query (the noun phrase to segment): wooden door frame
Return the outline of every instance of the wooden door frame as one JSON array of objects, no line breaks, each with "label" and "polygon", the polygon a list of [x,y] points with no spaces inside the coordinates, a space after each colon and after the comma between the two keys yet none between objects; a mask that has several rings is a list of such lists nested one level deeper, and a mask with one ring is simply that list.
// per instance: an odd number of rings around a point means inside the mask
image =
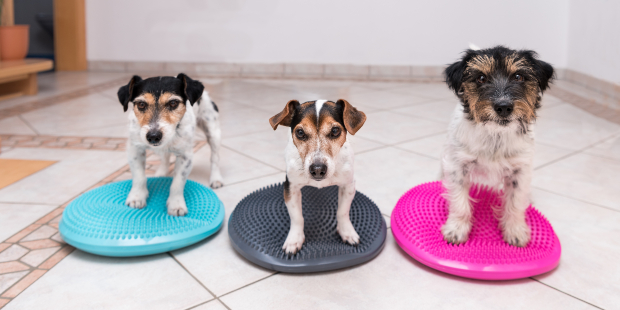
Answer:
[{"label": "wooden door frame", "polygon": [[56,71],[80,71],[88,69],[88,64],[86,56],[85,5],[85,0],[54,0],[54,42]]}]

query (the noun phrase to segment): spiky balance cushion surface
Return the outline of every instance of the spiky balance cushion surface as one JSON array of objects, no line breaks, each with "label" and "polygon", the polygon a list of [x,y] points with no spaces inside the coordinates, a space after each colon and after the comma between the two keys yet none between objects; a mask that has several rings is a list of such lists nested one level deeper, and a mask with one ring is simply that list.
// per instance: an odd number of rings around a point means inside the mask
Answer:
[{"label": "spiky balance cushion surface", "polygon": [[86,252],[108,256],[134,256],[155,254],[173,250],[193,244],[215,233],[221,228],[224,218],[224,206],[212,190],[194,181],[188,180],[183,191],[189,214],[180,217],[167,215],[167,203],[172,177],[147,178],[149,195],[146,206],[141,209],[134,209],[124,205],[132,185],[131,180],[116,182],[99,187],[84,193],[68,205],[64,211],[59,227],[62,238],[71,245]]},{"label": "spiky balance cushion surface", "polygon": [[350,211],[350,219],[360,238],[360,245],[354,246],[344,243],[336,230],[336,215],[338,199],[338,186],[333,186],[320,189],[312,187],[302,187],[302,208],[304,223],[305,242],[301,250],[292,256],[287,255],[282,248],[290,227],[290,218],[284,201],[282,184],[275,184],[253,192],[239,202],[229,219],[228,231],[233,247],[249,261],[266,268],[282,272],[299,273],[325,271],[353,266],[367,261],[379,254],[386,240],[386,223],[377,206],[363,194],[356,192]]},{"label": "spiky balance cushion surface", "polygon": [[469,278],[489,280],[504,280],[522,278],[538,275],[550,271],[558,265],[561,253],[560,243],[550,224],[544,216],[530,205],[526,212],[526,221],[531,230],[531,241],[524,247],[511,246],[503,240],[498,221],[494,216],[493,207],[500,205],[501,199],[497,193],[483,186],[472,186],[470,194],[473,200],[473,224],[468,241],[459,245],[453,245],[446,242],[440,230],[448,217],[448,203],[442,196],[445,190],[440,181],[416,186],[401,197],[391,215],[391,228],[396,241],[407,253],[420,262],[432,268],[451,274]]}]

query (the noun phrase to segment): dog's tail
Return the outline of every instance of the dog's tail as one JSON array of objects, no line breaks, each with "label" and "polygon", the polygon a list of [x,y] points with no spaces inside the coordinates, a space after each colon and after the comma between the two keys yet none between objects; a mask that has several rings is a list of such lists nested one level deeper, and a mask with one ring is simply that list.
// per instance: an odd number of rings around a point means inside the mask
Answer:
[{"label": "dog's tail", "polygon": [[208,114],[219,114],[219,108],[214,101],[212,101],[207,91],[205,90],[202,95],[198,102],[199,106],[199,113],[205,115],[205,113]]}]

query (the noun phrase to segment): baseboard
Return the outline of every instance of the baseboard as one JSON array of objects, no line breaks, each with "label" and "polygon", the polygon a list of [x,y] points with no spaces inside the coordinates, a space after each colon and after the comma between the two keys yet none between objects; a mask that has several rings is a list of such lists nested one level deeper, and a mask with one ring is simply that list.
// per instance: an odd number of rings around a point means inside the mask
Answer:
[{"label": "baseboard", "polygon": [[203,76],[224,77],[273,78],[318,79],[337,79],[383,81],[400,81],[427,82],[442,81],[443,66],[411,66],[330,64],[283,63],[279,64],[239,63],[192,63],[170,62],[134,62],[112,61],[89,61],[89,71],[121,72],[134,73],[160,73],[175,74],[181,72]]},{"label": "baseboard", "polygon": [[564,75],[564,80],[571,82],[584,87],[590,90],[595,91],[603,95],[607,96],[616,100],[620,100],[620,85],[604,80],[570,69],[566,69]]},{"label": "baseboard", "polygon": [[[374,65],[330,64],[286,63],[267,64],[263,63],[194,63],[172,62],[143,62],[121,61],[89,61],[89,71],[121,72],[145,74],[165,74],[174,75],[182,72],[191,75],[213,77],[244,78],[308,79],[339,80],[388,81],[413,82],[438,82],[443,81],[443,72],[445,66]],[[593,100],[600,104],[614,108],[620,105],[620,85],[603,80],[570,69],[556,68],[556,79],[575,84],[600,94]],[[570,87],[563,87],[565,91],[571,91]]]}]

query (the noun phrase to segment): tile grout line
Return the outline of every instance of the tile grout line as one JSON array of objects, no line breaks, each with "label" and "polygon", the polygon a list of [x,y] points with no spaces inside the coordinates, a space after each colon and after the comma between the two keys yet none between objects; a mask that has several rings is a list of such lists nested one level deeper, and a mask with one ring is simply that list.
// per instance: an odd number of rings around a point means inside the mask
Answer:
[{"label": "tile grout line", "polygon": [[240,152],[232,148],[222,144],[221,147],[225,148],[238,154],[243,156],[254,160],[268,166],[277,170],[280,172],[285,172],[285,170],[283,170],[265,162],[261,160],[259,160],[253,157]]},{"label": "tile grout line", "polygon": [[[185,309],[185,310],[189,310],[194,309],[203,305],[210,303],[211,302],[218,301],[220,300],[218,300],[214,298],[214,299],[204,302],[200,303]],[[221,301],[220,302],[221,304]]]},{"label": "tile grout line", "polygon": [[620,212],[620,210],[619,210],[609,207],[591,202],[572,197],[566,195],[561,193],[559,193],[542,188],[535,186],[532,187],[548,193],[549,193],[561,196],[570,199],[584,203],[601,208],[616,212]]},{"label": "tile grout line", "polygon": [[561,290],[545,283],[539,280],[534,278],[535,277],[530,277],[532,280],[550,288],[568,296],[569,296],[582,302],[592,306],[598,309],[600,309],[604,310],[604,308],[602,308],[591,303],[575,296]]},{"label": "tile grout line", "polygon": [[265,277],[237,288],[233,290],[219,296],[220,298],[228,295],[238,291],[245,288],[262,281],[267,279],[273,276],[280,274],[282,272],[277,271]]},{"label": "tile grout line", "polygon": [[18,115],[18,118],[23,122],[38,136],[41,134],[35,128],[23,117],[23,113]]},{"label": "tile grout line", "polygon": [[268,174],[255,177],[248,179],[243,180],[231,183],[226,183],[225,186],[230,186],[239,184],[250,181],[256,180],[262,178],[276,175],[282,173],[287,173],[285,172],[280,171],[276,172]]},{"label": "tile grout line", "polygon": [[[614,134],[599,140],[584,147],[580,149],[572,151],[572,152],[565,155],[561,157],[541,165],[533,169],[534,170],[538,170],[542,168],[558,162],[560,161],[581,153],[597,145],[602,143],[611,138],[615,137],[617,133],[614,133]],[[607,157],[594,155],[592,154],[587,154],[592,156],[601,157],[607,159]]]},{"label": "tile grout line", "polygon": [[[129,165],[127,164],[105,177],[95,184],[73,197],[63,204],[48,213],[17,233],[0,243],[11,244],[21,244],[20,241],[41,227],[46,226],[51,226],[57,230],[55,234],[50,237],[32,241],[37,241],[48,240],[52,242],[52,247],[59,246],[59,249],[53,253],[44,261],[34,268],[26,264],[29,272],[3,292],[1,296],[3,300],[9,300],[6,304],[0,306],[2,308],[34,283],[76,249],[64,242],[60,243],[50,238],[59,234],[58,227],[49,223],[62,216],[64,209],[69,203],[82,194],[96,187],[110,183],[129,170]],[[194,153],[205,145],[206,141],[197,141],[193,148]],[[22,257],[37,249],[32,249],[24,245],[28,251]],[[21,285],[17,292],[11,292],[12,289]],[[152,162],[147,161],[147,165],[152,165]],[[43,271],[39,274],[35,274],[36,271]],[[171,164],[170,171],[175,165]],[[20,264],[24,264],[15,260]]]},{"label": "tile grout line", "polygon": [[186,268],[171,252],[167,252],[168,255],[182,268],[210,294],[214,297],[214,299],[218,301],[224,305],[228,310],[230,310],[230,307],[229,307],[219,299],[219,297],[210,290],[209,290],[205,284],[204,284]]}]

